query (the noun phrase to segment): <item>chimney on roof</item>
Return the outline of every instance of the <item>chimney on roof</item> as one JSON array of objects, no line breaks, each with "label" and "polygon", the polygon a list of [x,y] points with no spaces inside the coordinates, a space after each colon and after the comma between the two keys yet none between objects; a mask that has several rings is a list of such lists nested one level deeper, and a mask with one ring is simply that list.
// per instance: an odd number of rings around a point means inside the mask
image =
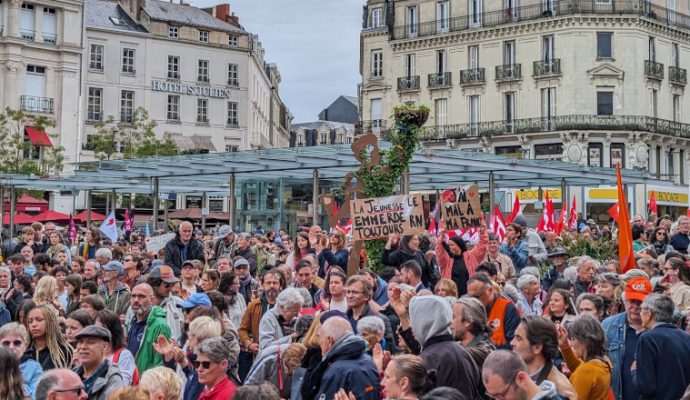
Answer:
[{"label": "chimney on roof", "polygon": [[227,4],[219,4],[215,6],[214,15],[216,18],[224,22],[226,22],[230,13],[230,5],[226,3]]},{"label": "chimney on roof", "polygon": [[[229,18],[230,21],[227,21],[232,24],[238,27],[240,27],[239,22],[239,18],[233,11],[231,15]],[[231,20],[233,22],[230,22]]]}]

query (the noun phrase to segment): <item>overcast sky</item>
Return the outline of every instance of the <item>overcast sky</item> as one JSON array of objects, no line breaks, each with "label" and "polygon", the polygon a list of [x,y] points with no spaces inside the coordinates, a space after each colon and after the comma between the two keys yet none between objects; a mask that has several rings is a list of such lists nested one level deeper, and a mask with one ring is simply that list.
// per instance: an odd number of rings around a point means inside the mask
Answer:
[{"label": "overcast sky", "polygon": [[[295,116],[294,123],[314,121],[320,111],[341,95],[356,96],[357,85],[360,81],[359,68],[359,37],[364,0],[227,0],[245,29],[258,35],[266,51],[266,61],[276,63],[281,74],[280,96]],[[203,7],[219,4],[224,0],[186,0],[193,5]]]}]

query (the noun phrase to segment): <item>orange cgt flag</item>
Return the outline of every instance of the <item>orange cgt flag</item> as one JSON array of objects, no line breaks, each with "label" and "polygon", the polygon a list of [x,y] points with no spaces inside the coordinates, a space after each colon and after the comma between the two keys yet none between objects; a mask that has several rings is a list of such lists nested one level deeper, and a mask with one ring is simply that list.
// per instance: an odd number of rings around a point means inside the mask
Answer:
[{"label": "orange cgt flag", "polygon": [[622,183],[620,168],[620,164],[618,163],[616,168],[618,201],[618,226],[619,230],[618,234],[619,248],[619,258],[621,273],[625,273],[630,269],[635,268],[634,250],[633,246],[632,233],[625,194]]}]

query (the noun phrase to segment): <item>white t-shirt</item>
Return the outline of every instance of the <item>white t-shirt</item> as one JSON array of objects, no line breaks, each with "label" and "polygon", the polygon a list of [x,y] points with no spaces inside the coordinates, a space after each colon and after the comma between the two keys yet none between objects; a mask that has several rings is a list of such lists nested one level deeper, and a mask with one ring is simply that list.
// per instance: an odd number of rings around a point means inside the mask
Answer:
[{"label": "white t-shirt", "polygon": [[346,313],[348,309],[348,306],[346,298],[344,298],[340,301],[337,301],[333,299],[331,299],[330,304],[330,310],[335,310],[340,311],[344,313]]}]

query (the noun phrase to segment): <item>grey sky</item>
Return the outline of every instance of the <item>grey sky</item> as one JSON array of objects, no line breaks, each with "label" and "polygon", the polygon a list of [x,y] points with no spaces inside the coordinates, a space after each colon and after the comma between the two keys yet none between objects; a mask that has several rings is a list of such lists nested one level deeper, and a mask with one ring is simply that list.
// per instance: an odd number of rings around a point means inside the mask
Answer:
[{"label": "grey sky", "polygon": [[[361,24],[363,0],[229,0],[231,11],[235,12],[245,29],[258,35],[266,51],[266,61],[276,63],[283,78],[280,87],[281,97],[294,115],[296,123],[316,120],[318,113],[340,95],[356,96],[357,85],[360,81],[359,68],[359,35]],[[186,0],[194,6],[204,7],[222,3],[224,0]]]}]

